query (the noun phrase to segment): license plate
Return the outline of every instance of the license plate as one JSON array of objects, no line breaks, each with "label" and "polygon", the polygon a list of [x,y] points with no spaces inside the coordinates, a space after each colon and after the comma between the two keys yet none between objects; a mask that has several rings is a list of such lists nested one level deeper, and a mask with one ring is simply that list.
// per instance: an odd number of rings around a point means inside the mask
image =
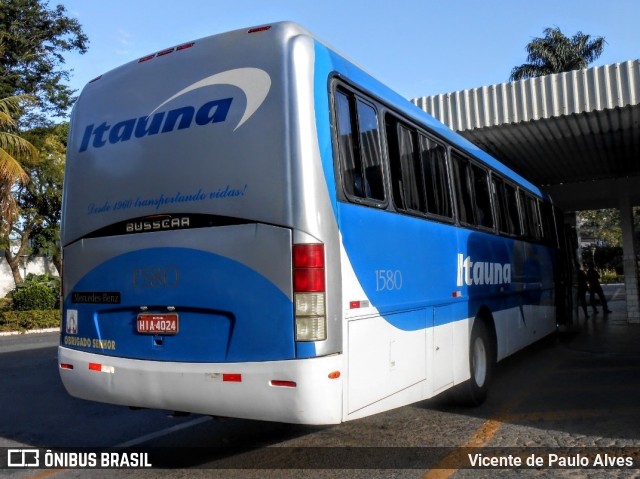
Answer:
[{"label": "license plate", "polygon": [[177,334],[179,325],[178,314],[162,314],[142,313],[137,316],[137,332],[141,334],[159,334],[170,335]]}]

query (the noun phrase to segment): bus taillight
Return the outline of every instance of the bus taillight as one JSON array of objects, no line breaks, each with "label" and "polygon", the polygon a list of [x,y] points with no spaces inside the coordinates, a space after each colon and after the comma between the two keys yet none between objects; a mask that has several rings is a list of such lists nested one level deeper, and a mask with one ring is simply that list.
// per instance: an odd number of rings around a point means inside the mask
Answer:
[{"label": "bus taillight", "polygon": [[324,244],[298,244],[293,246],[293,275],[296,339],[298,341],[317,341],[326,339],[325,277],[325,267]]}]

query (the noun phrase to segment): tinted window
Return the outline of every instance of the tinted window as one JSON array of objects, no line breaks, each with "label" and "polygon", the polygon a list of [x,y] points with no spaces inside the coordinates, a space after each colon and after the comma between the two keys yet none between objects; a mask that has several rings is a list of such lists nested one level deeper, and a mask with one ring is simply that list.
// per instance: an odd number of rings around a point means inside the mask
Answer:
[{"label": "tinted window", "polygon": [[340,153],[342,178],[345,191],[349,195],[362,197],[363,195],[361,171],[359,159],[356,164],[356,149],[352,127],[351,110],[348,97],[341,92],[336,92],[335,99],[339,149]]},{"label": "tinted window", "polygon": [[372,106],[356,98],[353,94],[340,91],[336,91],[335,98],[336,115],[341,172],[344,190],[348,196],[378,201],[384,201],[384,189],[380,143],[380,137],[376,111]]},{"label": "tinted window", "polygon": [[465,224],[474,224],[473,208],[473,198],[471,186],[471,174],[469,162],[464,158],[455,153],[452,154],[454,180],[459,220]]},{"label": "tinted window", "polygon": [[555,232],[555,224],[553,212],[553,208],[551,204],[546,202],[539,202],[541,218],[543,233],[543,237],[546,242],[552,245],[557,244],[557,240]]},{"label": "tinted window", "polygon": [[389,155],[394,204],[398,210],[421,212],[425,212],[424,186],[419,162],[417,156],[415,134],[410,128],[397,122],[393,118],[387,117],[387,134],[389,149]]},{"label": "tinted window", "polygon": [[385,197],[384,192],[382,168],[382,158],[380,144],[380,136],[378,128],[377,114],[373,107],[359,100],[357,101],[358,123],[360,137],[361,153],[363,173],[365,178],[365,197],[373,199],[383,201]]},{"label": "tinted window", "polygon": [[510,234],[514,233],[513,227],[510,223],[507,211],[506,200],[504,188],[504,182],[499,177],[493,176],[492,180],[495,200],[494,200],[498,230],[503,233]]},{"label": "tinted window", "polygon": [[515,187],[508,183],[504,183],[505,210],[510,229],[513,228],[513,234],[517,235],[521,234],[520,218],[519,217],[517,193]]},{"label": "tinted window", "polygon": [[530,225],[529,227],[530,233],[531,238],[538,240],[542,239],[542,226],[538,206],[538,200],[528,195],[526,195],[527,213]]},{"label": "tinted window", "polygon": [[542,236],[540,219],[537,206],[537,200],[523,191],[519,190],[520,207],[523,221],[524,237],[531,239],[539,240]]},{"label": "tinted window", "polygon": [[476,165],[472,165],[472,169],[474,186],[476,213],[476,225],[490,228],[494,228],[494,223],[491,202],[491,195],[489,187],[489,179],[487,171]]},{"label": "tinted window", "polygon": [[518,190],[518,199],[522,221],[522,232],[523,236],[527,237],[531,237],[531,223],[529,217],[528,210],[526,204],[527,204],[524,192],[522,190]]},{"label": "tinted window", "polygon": [[446,160],[446,150],[444,146],[434,141],[423,135],[420,135],[420,154],[425,187],[427,210],[429,213],[449,218],[453,218],[450,190],[450,184],[448,178]]}]

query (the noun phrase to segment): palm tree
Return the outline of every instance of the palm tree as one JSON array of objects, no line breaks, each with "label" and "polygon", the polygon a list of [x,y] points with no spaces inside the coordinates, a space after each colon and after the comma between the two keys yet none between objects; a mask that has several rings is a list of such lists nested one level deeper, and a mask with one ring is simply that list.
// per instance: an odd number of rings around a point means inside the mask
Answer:
[{"label": "palm tree", "polygon": [[594,38],[579,31],[571,38],[567,37],[557,28],[545,28],[544,33],[544,38],[534,38],[526,47],[528,54],[527,61],[529,62],[513,68],[511,73],[510,80],[515,81],[550,74],[586,68],[602,54],[605,42],[604,36]]},{"label": "palm tree", "polygon": [[29,178],[22,165],[29,162],[36,162],[38,157],[38,150],[29,142],[18,135],[16,118],[20,115],[22,103],[32,99],[24,94],[0,99],[0,218],[2,222],[0,229],[0,233],[7,234],[11,224],[17,215],[18,209],[12,189],[17,183],[27,183]]}]

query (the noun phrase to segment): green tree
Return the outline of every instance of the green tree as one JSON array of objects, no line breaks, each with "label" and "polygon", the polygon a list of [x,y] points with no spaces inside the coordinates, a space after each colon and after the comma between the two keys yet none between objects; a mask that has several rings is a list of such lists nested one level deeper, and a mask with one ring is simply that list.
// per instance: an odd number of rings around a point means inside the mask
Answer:
[{"label": "green tree", "polygon": [[18,213],[18,207],[12,190],[16,184],[27,184],[29,177],[23,166],[29,163],[33,164],[37,161],[38,151],[33,145],[18,134],[16,118],[20,116],[23,103],[30,98],[23,96],[14,96],[0,99],[0,219],[1,223],[0,232],[0,237],[6,237],[11,225]]},{"label": "green tree", "polygon": [[67,16],[65,8],[61,5],[49,10],[47,0],[0,0],[0,40],[4,47],[0,55],[0,98],[24,94],[33,95],[37,100],[38,113],[27,119],[31,126],[45,122],[47,115],[60,117],[65,115],[74,101],[73,92],[64,82],[69,79],[69,71],[64,69],[65,60],[63,54],[70,51],[86,52],[88,41],[78,21]]},{"label": "green tree", "polygon": [[22,211],[33,218],[33,226],[30,236],[32,253],[51,256],[59,274],[61,270],[60,239],[60,228],[64,171],[66,148],[69,126],[68,122],[48,128],[42,128],[24,134],[40,151],[40,161],[37,167],[30,172],[31,180],[25,187],[20,195],[19,202]]},{"label": "green tree", "polygon": [[620,213],[618,209],[602,209],[600,210],[589,210],[579,212],[580,231],[583,237],[591,237],[599,246],[618,247],[622,246],[622,232],[620,218]]},{"label": "green tree", "polygon": [[543,38],[535,38],[527,45],[526,50],[528,52],[527,63],[513,68],[509,80],[514,81],[551,74],[586,68],[601,55],[605,44],[605,37],[596,37],[592,39],[591,36],[578,32],[570,38],[566,36],[557,28],[545,28]]},{"label": "green tree", "polygon": [[59,274],[61,270],[61,260],[59,248],[59,235],[66,140],[68,132],[68,124],[62,124],[51,127],[44,127],[28,131],[25,135],[35,146],[39,154],[38,163],[27,169],[30,179],[28,183],[20,183],[12,190],[20,211],[19,216],[14,217],[10,224],[13,247],[18,246],[17,250],[12,250],[9,241],[5,242],[4,255],[11,270],[16,286],[23,282],[20,266],[21,257],[33,254],[43,254],[51,256]]}]

